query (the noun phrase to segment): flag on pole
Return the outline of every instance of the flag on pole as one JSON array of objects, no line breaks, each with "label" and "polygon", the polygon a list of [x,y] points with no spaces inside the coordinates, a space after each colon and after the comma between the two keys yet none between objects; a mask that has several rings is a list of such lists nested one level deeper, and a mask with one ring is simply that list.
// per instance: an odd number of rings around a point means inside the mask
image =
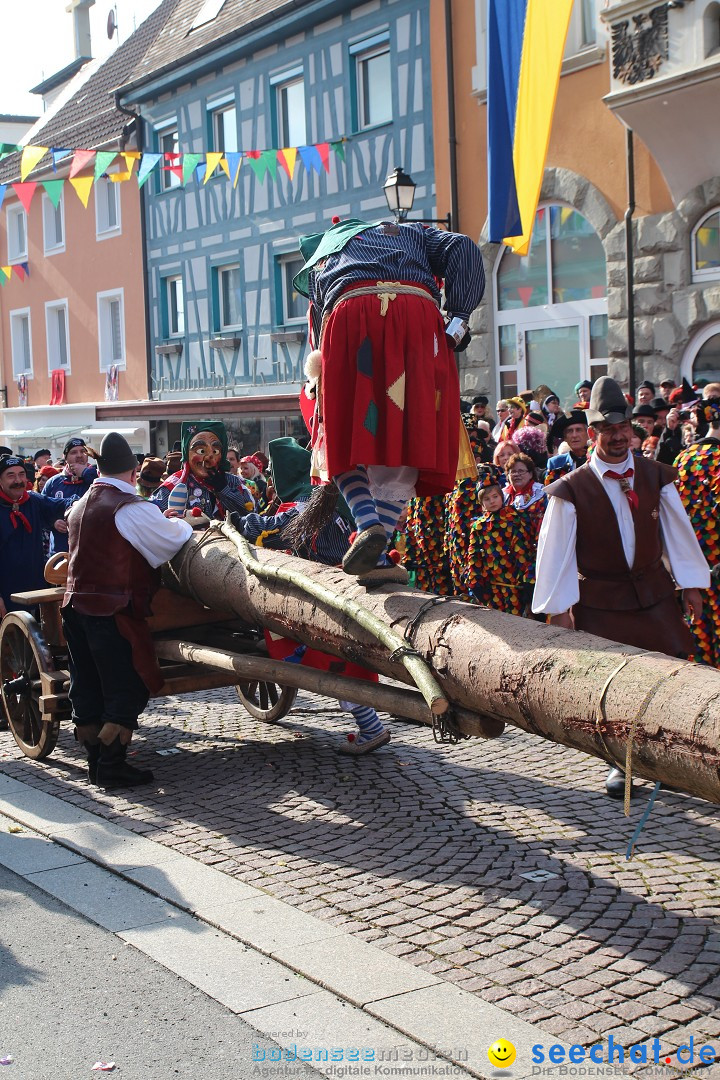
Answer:
[{"label": "flag on pole", "polygon": [[504,242],[520,255],[527,253],[539,197],[573,0],[488,0],[488,143],[489,239],[495,243]]}]

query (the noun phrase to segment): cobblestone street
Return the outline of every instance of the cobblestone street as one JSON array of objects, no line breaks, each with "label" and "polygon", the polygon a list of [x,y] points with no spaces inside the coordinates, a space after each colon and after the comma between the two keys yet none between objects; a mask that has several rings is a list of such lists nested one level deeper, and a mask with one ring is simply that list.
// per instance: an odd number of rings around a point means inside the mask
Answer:
[{"label": "cobblestone street", "polygon": [[693,1036],[699,1045],[717,1038],[720,1009],[720,847],[720,823],[716,807],[679,794],[661,791],[630,862],[625,859],[626,846],[652,788],[644,782],[629,819],[604,795],[604,764],[510,728],[496,741],[469,740],[456,747],[435,744],[428,728],[392,721],[393,739],[387,748],[359,760],[339,756],[333,746],[353,724],[328,700],[301,694],[291,714],[275,726],[254,721],[240,708],[233,690],[157,701],[145,716],[134,749],[155,771],[157,784],[126,797],[90,788],[69,728],[62,731],[57,751],[42,765],[22,757],[8,733],[0,737],[0,771],[225,871],[474,993],[568,1041],[589,1045],[609,1036],[625,1046],[658,1036],[668,1054]]}]

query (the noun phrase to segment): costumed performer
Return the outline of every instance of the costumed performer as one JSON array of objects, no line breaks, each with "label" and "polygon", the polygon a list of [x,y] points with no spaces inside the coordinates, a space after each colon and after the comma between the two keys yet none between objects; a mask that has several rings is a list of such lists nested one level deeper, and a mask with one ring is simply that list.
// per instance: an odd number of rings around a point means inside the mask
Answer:
[{"label": "costumed performer", "polygon": [[174,509],[182,516],[189,511],[198,509],[210,519],[221,520],[227,511],[251,512],[255,507],[254,500],[241,478],[233,474],[227,458],[227,431],[222,421],[201,420],[181,423],[181,452],[182,468],[168,477],[150,498],[163,510]]},{"label": "costumed performer", "polygon": [[483,512],[471,525],[466,568],[465,582],[468,592],[480,605],[518,616],[523,614],[529,600],[528,587],[533,582],[535,543],[532,521],[526,513],[509,502],[505,502],[501,486],[502,476],[496,466],[484,466],[481,471],[478,482],[478,492]]}]

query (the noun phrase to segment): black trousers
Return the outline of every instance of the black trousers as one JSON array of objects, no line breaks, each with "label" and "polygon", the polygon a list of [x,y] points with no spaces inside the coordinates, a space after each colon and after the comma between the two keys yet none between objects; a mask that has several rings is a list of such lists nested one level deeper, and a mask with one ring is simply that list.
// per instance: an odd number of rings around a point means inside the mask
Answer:
[{"label": "black trousers", "polygon": [[114,616],[93,616],[79,613],[69,605],[62,609],[63,626],[68,646],[70,679],[69,695],[74,723],[79,726],[115,723],[132,731],[138,728],[138,717],[146,707],[149,699],[149,691],[133,666],[131,645],[118,630]]}]

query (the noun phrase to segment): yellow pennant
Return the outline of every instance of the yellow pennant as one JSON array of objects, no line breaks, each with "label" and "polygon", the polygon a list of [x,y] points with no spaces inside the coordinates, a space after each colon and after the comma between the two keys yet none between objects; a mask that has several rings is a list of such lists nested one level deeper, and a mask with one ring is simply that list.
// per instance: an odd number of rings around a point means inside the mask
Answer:
[{"label": "yellow pennant", "polygon": [[29,174],[36,166],[40,160],[48,151],[48,147],[30,145],[23,148],[21,160],[21,181],[24,182]]},{"label": "yellow pennant", "polygon": [[131,171],[122,171],[124,172],[119,172],[108,174],[108,179],[115,183],[124,182],[130,180],[132,173]]},{"label": "yellow pennant", "polygon": [[206,184],[215,171],[217,167],[221,162],[223,158],[223,154],[220,152],[208,152],[206,155],[206,169],[203,184]]},{"label": "yellow pennant", "polygon": [[281,150],[281,152],[288,175],[291,180],[293,179],[295,165],[298,151],[296,147],[286,147]]},{"label": "yellow pennant", "polygon": [[80,176],[68,179],[71,185],[72,185],[84,207],[87,208],[90,194],[94,181],[94,176]]},{"label": "yellow pennant", "polygon": [[2,266],[0,269],[5,275],[9,279],[12,274],[12,266]]},{"label": "yellow pennant", "polygon": [[230,178],[230,173],[228,159],[224,157],[220,159],[219,165],[221,169],[226,175],[229,180]]}]

